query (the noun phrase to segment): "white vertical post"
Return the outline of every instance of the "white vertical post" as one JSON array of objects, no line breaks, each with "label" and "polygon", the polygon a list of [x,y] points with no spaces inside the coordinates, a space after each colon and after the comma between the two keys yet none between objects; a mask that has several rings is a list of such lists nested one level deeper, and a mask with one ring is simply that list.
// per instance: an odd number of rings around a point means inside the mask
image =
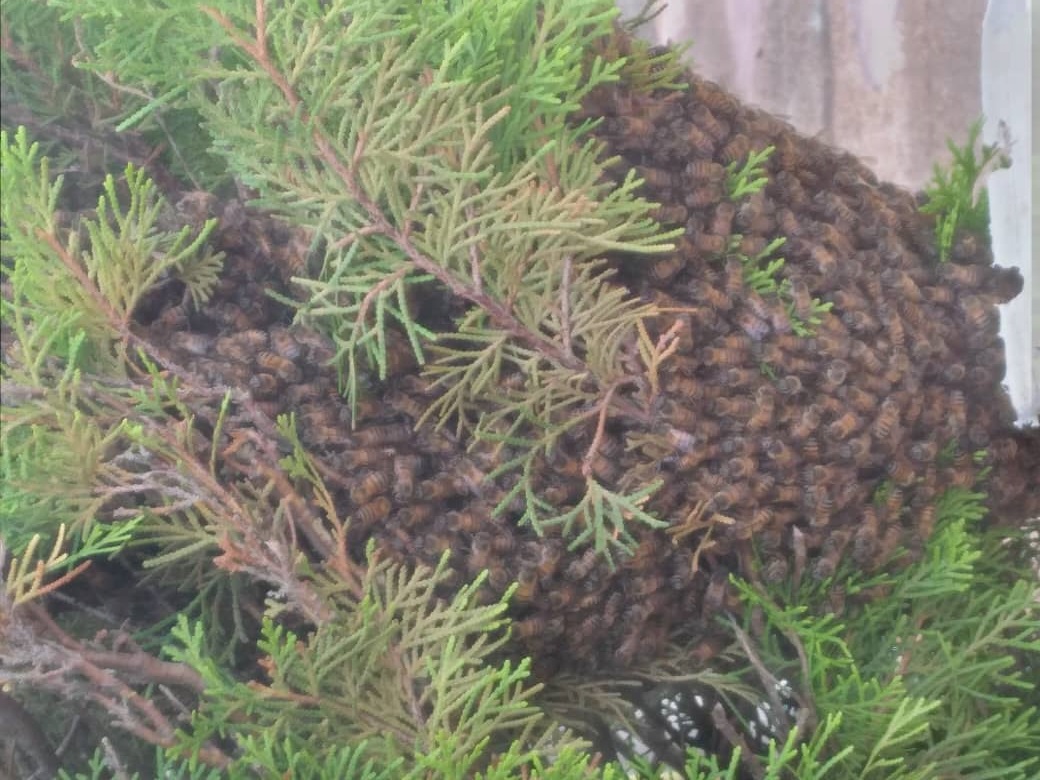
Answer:
[{"label": "white vertical post", "polygon": [[989,0],[983,24],[981,55],[982,106],[985,122],[982,134],[984,143],[999,143],[1002,124],[1010,134],[1012,167],[997,171],[989,178],[988,185],[993,250],[997,263],[1004,266],[1019,266],[1025,281],[1023,293],[1008,305],[1001,307],[1001,332],[1007,351],[1007,385],[1020,422],[1036,421],[1040,410],[1040,270],[1036,254],[1039,247],[1034,209],[1040,207],[1032,190],[1032,170],[1040,164],[1033,148],[1033,106],[1031,48],[1033,17],[1031,0]]}]

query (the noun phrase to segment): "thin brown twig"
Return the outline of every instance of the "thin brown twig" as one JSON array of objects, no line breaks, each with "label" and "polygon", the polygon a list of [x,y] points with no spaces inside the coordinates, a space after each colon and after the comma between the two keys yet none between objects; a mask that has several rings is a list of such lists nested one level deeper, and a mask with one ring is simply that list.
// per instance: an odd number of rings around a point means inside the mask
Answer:
[{"label": "thin brown twig", "polygon": [[584,457],[582,467],[582,474],[586,479],[590,477],[593,471],[593,464],[604,437],[606,419],[611,400],[619,384],[614,382],[607,390],[598,403],[597,424],[594,436],[589,448]]},{"label": "thin brown twig", "polygon": [[743,736],[739,733],[729,721],[722,704],[717,702],[713,708],[711,714],[713,725],[726,739],[735,748],[739,748],[741,752],[741,761],[756,780],[760,779],[765,777],[765,768],[758,756],[751,750]]}]

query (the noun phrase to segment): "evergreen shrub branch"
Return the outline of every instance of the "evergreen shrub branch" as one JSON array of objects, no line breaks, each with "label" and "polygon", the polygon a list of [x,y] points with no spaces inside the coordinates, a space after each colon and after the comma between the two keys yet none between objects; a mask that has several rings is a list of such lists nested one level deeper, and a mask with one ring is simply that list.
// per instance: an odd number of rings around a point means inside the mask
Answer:
[{"label": "evergreen shrub branch", "polygon": [[936,215],[936,240],[939,250],[940,262],[948,262],[957,230],[961,228],[984,234],[988,233],[988,198],[983,179],[995,169],[1008,167],[1010,163],[1006,146],[1001,144],[979,144],[983,121],[980,117],[970,128],[967,142],[960,147],[951,140],[946,143],[953,159],[948,167],[934,165],[932,181],[925,187],[926,202],[920,207],[920,212]]}]

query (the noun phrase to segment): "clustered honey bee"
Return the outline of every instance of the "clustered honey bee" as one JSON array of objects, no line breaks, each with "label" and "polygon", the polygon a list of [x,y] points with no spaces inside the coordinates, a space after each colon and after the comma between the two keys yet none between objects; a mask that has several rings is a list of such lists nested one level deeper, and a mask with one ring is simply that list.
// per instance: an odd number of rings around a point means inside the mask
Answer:
[{"label": "clustered honey bee", "polygon": [[[1029,485],[1016,470],[1025,450],[1007,429],[1008,405],[1000,400],[1004,366],[994,306],[1019,292],[1022,276],[996,267],[983,244],[958,235],[951,263],[941,264],[918,246],[934,226],[921,226],[913,197],[877,179],[852,157],[800,136],[782,122],[743,106],[718,86],[691,76],[689,91],[636,95],[620,83],[589,97],[605,120],[596,130],[611,155],[621,156],[603,175],[620,178],[635,169],[648,199],[661,204],[655,217],[683,228],[673,251],[642,263],[619,257],[620,282],[687,323],[676,351],[660,364],[659,390],[646,423],[612,417],[595,454],[590,456],[591,432],[578,425],[535,470],[539,496],[556,507],[573,506],[583,494],[588,473],[612,487],[635,474],[663,479],[645,508],[685,529],[682,537],[642,531],[634,554],[612,570],[593,550],[569,550],[565,539],[518,526],[524,501],[499,504],[516,475],[488,478],[507,452],[418,424],[440,390],[421,376],[409,340],[394,330],[388,341],[388,381],[367,383],[354,411],[339,394],[333,341],[316,330],[295,325],[267,290],[291,297],[290,278],[307,274],[309,243],[288,227],[242,211],[218,235],[229,260],[213,299],[197,312],[173,303],[149,327],[181,363],[215,385],[245,389],[251,408],[271,417],[293,411],[300,439],[319,464],[349,529],[350,553],[360,561],[370,539],[398,561],[434,565],[447,554],[453,578],[445,593],[487,571],[480,597],[489,602],[515,586],[513,634],[529,655],[560,665],[625,665],[655,653],[672,627],[735,607],[728,572],[751,572],[747,549],[759,550],[759,577],[774,583],[796,574],[828,580],[847,562],[871,572],[929,536],[935,524],[935,497],[952,484],[972,484],[980,467],[969,453],[985,448],[997,488],[1013,501]],[[742,257],[756,257],[778,236],[786,237],[779,277],[787,296],[749,290]],[[726,167],[771,144],[763,191],[734,202],[727,193]],[[225,434],[232,439],[243,418],[235,406]],[[517,375],[508,392],[523,393],[523,377]],[[656,339],[669,326],[647,322]],[[795,332],[794,320],[807,324],[808,336]]]}]

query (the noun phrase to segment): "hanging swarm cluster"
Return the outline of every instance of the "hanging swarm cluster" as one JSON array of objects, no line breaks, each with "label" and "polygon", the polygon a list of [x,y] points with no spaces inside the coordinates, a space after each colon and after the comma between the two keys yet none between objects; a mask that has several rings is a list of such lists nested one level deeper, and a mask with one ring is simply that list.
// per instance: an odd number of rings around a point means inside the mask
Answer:
[{"label": "hanging swarm cluster", "polygon": [[[228,254],[225,275],[211,301],[199,312],[155,301],[140,317],[150,340],[167,345],[172,359],[210,383],[245,388],[266,415],[295,411],[301,440],[313,451],[342,516],[352,517],[351,548],[359,558],[369,538],[396,560],[432,564],[451,550],[449,589],[488,569],[485,598],[496,598],[516,581],[515,634],[545,672],[565,666],[624,666],[655,653],[677,628],[694,637],[731,599],[726,580],[731,571],[775,581],[787,575],[803,546],[811,577],[827,578],[844,557],[868,571],[882,564],[900,547],[918,549],[934,522],[934,500],[946,487],[975,485],[983,463],[994,466],[988,484],[996,505],[1019,516],[1038,513],[1036,457],[1028,462],[1020,447],[1036,448],[1036,438],[1012,432],[995,304],[1012,298],[1022,286],[1018,272],[994,267],[988,249],[971,234],[958,237],[951,264],[937,263],[933,229],[910,194],[878,182],[854,157],[800,136],[772,116],[745,108],[709,82],[691,78],[689,91],[639,95],[619,87],[594,93],[585,111],[605,118],[597,132],[622,161],[612,170],[638,169],[664,223],[686,226],[672,256],[616,259],[620,278],[634,293],[668,308],[658,328],[665,332],[678,318],[685,324],[680,349],[663,364],[660,410],[651,425],[612,419],[593,465],[597,477],[610,488],[633,476],[665,480],[647,508],[672,523],[671,532],[642,532],[636,554],[613,571],[599,556],[516,526],[517,511],[490,516],[509,484],[484,479],[501,458],[491,448],[470,449],[447,433],[412,429],[433,396],[404,338],[391,335],[389,380],[360,403],[355,428],[348,407],[337,394],[332,344],[315,332],[290,325],[291,312],[266,295],[267,288],[289,295],[288,278],[302,272],[308,247],[304,235],[234,205],[224,206],[216,244]],[[540,492],[563,507],[582,496],[582,466],[593,432],[579,429],[541,464],[534,478]],[[781,235],[789,298],[758,294],[746,287],[740,254],[752,256]],[[765,190],[735,203],[727,199],[724,165],[773,145]],[[250,475],[257,457],[232,414],[223,432],[223,467],[228,476]],[[810,322],[814,297],[833,304],[808,337],[794,335],[790,314]],[[214,200],[192,196],[181,207],[216,209]]]}]

